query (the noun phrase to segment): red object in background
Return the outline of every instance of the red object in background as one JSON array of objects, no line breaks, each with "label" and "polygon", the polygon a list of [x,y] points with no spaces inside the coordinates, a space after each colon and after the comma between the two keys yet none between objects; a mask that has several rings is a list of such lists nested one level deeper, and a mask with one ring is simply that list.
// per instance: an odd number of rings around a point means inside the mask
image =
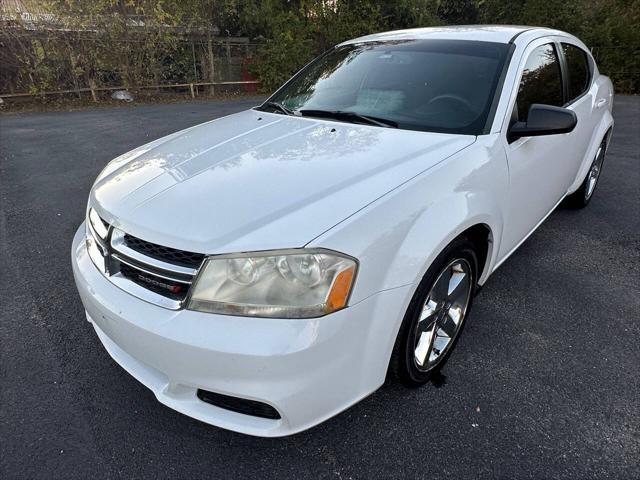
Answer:
[{"label": "red object in background", "polygon": [[[257,81],[256,77],[249,73],[249,66],[253,63],[254,59],[250,57],[244,57],[241,68],[241,81]],[[256,92],[258,85],[256,84],[243,84],[242,88],[244,92]]]}]

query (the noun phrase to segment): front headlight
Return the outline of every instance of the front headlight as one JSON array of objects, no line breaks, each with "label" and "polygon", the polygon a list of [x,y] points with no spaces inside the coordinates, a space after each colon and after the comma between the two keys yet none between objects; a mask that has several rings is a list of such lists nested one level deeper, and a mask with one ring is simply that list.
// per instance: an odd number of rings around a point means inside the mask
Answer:
[{"label": "front headlight", "polygon": [[319,249],[300,249],[216,256],[208,258],[196,280],[187,308],[192,310],[231,315],[280,318],[309,318],[322,316],[346,307],[357,269],[357,263],[353,258],[331,251]]}]

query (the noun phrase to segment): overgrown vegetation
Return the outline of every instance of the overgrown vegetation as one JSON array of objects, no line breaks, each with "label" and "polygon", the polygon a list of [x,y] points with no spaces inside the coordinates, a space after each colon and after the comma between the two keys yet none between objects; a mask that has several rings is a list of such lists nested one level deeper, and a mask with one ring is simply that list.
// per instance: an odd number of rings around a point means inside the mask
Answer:
[{"label": "overgrown vegetation", "polygon": [[591,47],[602,71],[611,76],[618,91],[640,93],[640,0],[417,0],[375,1],[353,0],[321,1],[293,1],[267,0],[253,5],[252,9],[262,10],[260,17],[265,19],[260,32],[267,40],[261,52],[261,61],[255,64],[254,69],[267,91],[274,89],[309,60],[332,45],[357,36],[380,31],[428,26],[471,24],[502,24],[542,26],[560,29],[575,34]]},{"label": "overgrown vegetation", "polygon": [[[474,23],[539,25],[562,29],[578,36],[592,49],[602,71],[613,79],[617,91],[640,93],[640,0],[372,0],[21,0],[0,0],[2,7],[0,22],[0,92],[32,92],[123,85],[129,88],[167,83],[202,82],[239,77],[247,68],[260,79],[264,91],[272,91],[317,54],[344,40],[373,32],[416,27]],[[225,57],[230,65],[232,56],[243,64],[225,71]],[[244,44],[229,43],[235,37],[244,37]]]}]

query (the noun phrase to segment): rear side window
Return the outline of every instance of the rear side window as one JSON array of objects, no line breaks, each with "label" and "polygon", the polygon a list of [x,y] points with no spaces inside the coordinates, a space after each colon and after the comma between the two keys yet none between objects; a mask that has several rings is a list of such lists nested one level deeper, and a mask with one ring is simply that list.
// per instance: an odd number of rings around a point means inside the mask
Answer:
[{"label": "rear side window", "polygon": [[558,106],[563,106],[563,90],[560,67],[557,54],[553,44],[546,44],[536,48],[527,59],[520,84],[515,108],[519,117],[513,120],[526,122],[529,108],[534,103]]},{"label": "rear side window", "polygon": [[569,102],[571,102],[585,93],[588,88],[590,79],[590,72],[587,54],[580,48],[570,44],[562,43],[562,50],[566,60],[568,69],[568,94]]}]

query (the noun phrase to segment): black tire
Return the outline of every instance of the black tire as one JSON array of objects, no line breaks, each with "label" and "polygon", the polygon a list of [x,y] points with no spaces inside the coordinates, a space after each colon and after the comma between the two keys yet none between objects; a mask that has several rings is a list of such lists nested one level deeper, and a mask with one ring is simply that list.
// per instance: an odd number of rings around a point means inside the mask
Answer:
[{"label": "black tire", "polygon": [[[408,386],[415,387],[422,385],[430,380],[444,366],[455,347],[464,327],[471,308],[477,285],[477,277],[478,263],[473,243],[465,238],[458,238],[445,248],[430,266],[416,290],[405,315],[397,336],[390,362],[388,372],[388,376],[392,379],[398,380]],[[471,267],[470,293],[465,312],[457,332],[446,351],[433,367],[427,371],[420,370],[415,360],[416,344],[416,332],[419,319],[428,296],[441,273],[457,259],[465,259]]]},{"label": "black tire", "polygon": [[[593,159],[590,167],[584,180],[578,189],[573,193],[567,196],[564,202],[564,205],[570,208],[579,209],[586,207],[590,202],[597,187],[604,163],[607,143],[607,136],[605,136],[601,143],[595,158]],[[590,184],[592,171],[595,166],[598,166],[597,176],[594,183],[590,189]]]}]

